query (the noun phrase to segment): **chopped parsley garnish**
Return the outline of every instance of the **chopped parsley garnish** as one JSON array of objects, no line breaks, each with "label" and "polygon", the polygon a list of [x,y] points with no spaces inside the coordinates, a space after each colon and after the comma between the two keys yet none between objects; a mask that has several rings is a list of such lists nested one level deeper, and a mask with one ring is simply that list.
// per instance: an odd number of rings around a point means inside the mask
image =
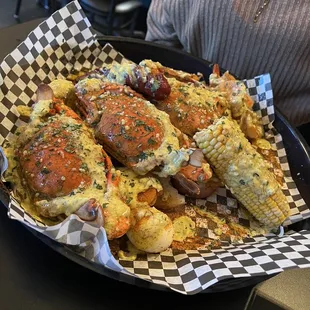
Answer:
[{"label": "chopped parsley garnish", "polygon": [[63,149],[67,152],[72,154],[76,151],[75,150],[73,145],[69,145],[69,144]]},{"label": "chopped parsley garnish", "polygon": [[121,134],[125,139],[130,141],[134,140],[134,137],[128,135],[124,126],[121,126]]},{"label": "chopped parsley garnish", "polygon": [[50,169],[49,171],[46,167],[43,167],[43,169],[41,171],[42,174],[49,174],[50,173]]},{"label": "chopped parsley garnish", "polygon": [[61,132],[61,130],[59,129],[55,129],[52,134],[52,136],[56,136],[60,134]]},{"label": "chopped parsley garnish", "polygon": [[137,126],[145,125],[145,122],[141,120],[135,120],[136,127]]},{"label": "chopped parsley garnish", "polygon": [[99,190],[102,190],[103,188],[100,184],[96,184],[96,188]]},{"label": "chopped parsley garnish", "polygon": [[149,138],[148,141],[148,145],[155,145],[156,143],[156,142],[153,138]]},{"label": "chopped parsley garnish", "polygon": [[103,188],[101,185],[96,182],[96,179],[93,184],[95,188],[99,189],[97,190],[102,190]]},{"label": "chopped parsley garnish", "polygon": [[70,125],[69,129],[72,131],[74,131],[81,128],[82,126],[82,124],[72,124],[74,125]]},{"label": "chopped parsley garnish", "polygon": [[145,152],[141,152],[138,157],[140,161],[141,160],[142,162],[142,160],[146,160],[148,157],[148,156]]},{"label": "chopped parsley garnish", "polygon": [[80,167],[80,169],[82,169],[86,171],[88,171],[88,167],[86,163],[82,163]]},{"label": "chopped parsley garnish", "polygon": [[145,130],[151,132],[155,131],[154,130],[154,128],[149,126],[145,124],[144,127]]}]

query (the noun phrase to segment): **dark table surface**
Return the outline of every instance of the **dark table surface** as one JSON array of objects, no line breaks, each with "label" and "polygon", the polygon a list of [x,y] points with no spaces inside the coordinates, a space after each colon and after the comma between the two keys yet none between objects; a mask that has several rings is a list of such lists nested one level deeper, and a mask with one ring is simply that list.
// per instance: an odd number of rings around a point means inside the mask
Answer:
[{"label": "dark table surface", "polygon": [[[134,308],[158,309],[172,302],[175,308],[182,309],[194,308],[199,309],[243,309],[253,287],[249,286],[241,289],[218,293],[200,294],[192,296],[186,296],[173,292],[166,292],[141,288],[108,278],[82,267],[66,258],[53,250],[38,239],[20,223],[9,219],[6,214],[6,209],[0,205],[0,310],[23,309],[36,309],[44,310],[55,309],[59,310],[64,309],[68,310],[75,309],[107,309]],[[43,20],[36,20],[27,23],[21,24],[0,30],[0,61],[13,50],[28,34],[31,30]]]}]

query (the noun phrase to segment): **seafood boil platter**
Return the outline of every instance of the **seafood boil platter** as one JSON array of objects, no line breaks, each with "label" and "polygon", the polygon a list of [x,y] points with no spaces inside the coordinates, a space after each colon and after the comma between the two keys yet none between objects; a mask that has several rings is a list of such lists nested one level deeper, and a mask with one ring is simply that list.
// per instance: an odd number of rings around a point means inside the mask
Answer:
[{"label": "seafood boil platter", "polygon": [[[161,54],[149,53],[140,46],[147,46],[147,42],[129,44],[128,53],[118,51],[113,44],[96,39],[88,20],[77,2],[71,2],[40,25],[1,63],[1,154],[2,190],[9,195],[8,216],[21,222],[49,244],[56,244],[61,253],[64,249],[70,258],[96,271],[102,268],[119,275],[119,279],[140,282],[185,294],[196,294],[211,288],[217,284],[256,279],[278,273],[288,268],[305,268],[310,266],[310,231],[289,231],[290,225],[310,217],[306,199],[299,190],[292,175],[282,135],[275,126],[276,116],[272,94],[272,81],[268,73],[246,80],[239,80],[227,70],[221,70],[218,64],[209,64],[184,53],[177,53],[179,63],[165,58],[165,47],[158,48]],[[308,159],[300,165],[310,166]]]}]

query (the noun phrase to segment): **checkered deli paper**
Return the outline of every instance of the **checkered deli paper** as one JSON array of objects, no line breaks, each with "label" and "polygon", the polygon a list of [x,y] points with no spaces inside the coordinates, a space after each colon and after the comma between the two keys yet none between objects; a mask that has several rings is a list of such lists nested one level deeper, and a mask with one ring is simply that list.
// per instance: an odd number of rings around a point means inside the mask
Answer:
[{"label": "checkered deli paper", "polygon": [[[79,255],[119,273],[120,277],[127,275],[133,279],[132,284],[138,278],[164,286],[183,294],[196,294],[221,280],[274,274],[289,268],[301,268],[310,267],[310,232],[304,231],[287,235],[270,237],[262,236],[236,244],[223,245],[220,249],[208,250],[175,251],[170,249],[159,254],[148,254],[145,259],[133,261],[115,259],[111,253],[104,228],[97,228],[83,221],[75,215],[71,215],[58,225],[48,227],[34,219],[21,208],[18,202],[11,194],[8,212],[8,216],[21,222],[35,230],[68,247]],[[42,82],[47,83],[56,78],[63,78],[73,70],[90,69],[114,61],[121,62],[124,57],[108,44],[103,47],[97,42],[90,24],[78,2],[72,2],[58,11],[32,31],[29,35],[0,65],[0,140],[1,146],[26,120],[17,113],[16,107],[20,105],[30,106],[38,85]],[[285,151],[280,134],[276,132],[272,125],[274,114],[270,76],[266,74],[244,81],[255,102],[255,108],[262,117],[269,141],[276,147],[282,168],[285,174],[284,192],[291,207],[291,215],[283,225],[287,225],[309,217],[310,213],[291,176]],[[217,193],[205,200],[194,201],[198,205],[207,207],[210,202],[218,208],[239,209],[238,203],[227,189],[220,188]],[[1,176],[7,167],[7,161],[1,150],[0,162]]]}]

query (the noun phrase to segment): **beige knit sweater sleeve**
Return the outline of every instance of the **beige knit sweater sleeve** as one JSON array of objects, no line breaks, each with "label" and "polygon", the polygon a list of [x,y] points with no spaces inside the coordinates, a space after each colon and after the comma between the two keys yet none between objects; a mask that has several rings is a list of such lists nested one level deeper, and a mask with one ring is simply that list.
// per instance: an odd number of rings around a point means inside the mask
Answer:
[{"label": "beige knit sweater sleeve", "polygon": [[271,0],[260,16],[257,22],[253,22],[256,11],[262,5],[263,1],[243,0],[152,0],[147,19],[148,29],[146,36],[146,40],[183,48],[185,51],[219,65],[235,74],[241,78],[250,78],[265,73],[270,73],[276,106],[282,111],[292,124],[297,125],[310,122],[310,1],[302,0]]},{"label": "beige knit sweater sleeve", "polygon": [[180,42],[177,34],[172,23],[172,19],[169,15],[174,13],[173,9],[169,5],[166,1],[152,1],[149,9],[147,18],[148,30],[146,36],[146,40],[155,42],[161,44],[167,45],[172,47],[183,48]]}]

